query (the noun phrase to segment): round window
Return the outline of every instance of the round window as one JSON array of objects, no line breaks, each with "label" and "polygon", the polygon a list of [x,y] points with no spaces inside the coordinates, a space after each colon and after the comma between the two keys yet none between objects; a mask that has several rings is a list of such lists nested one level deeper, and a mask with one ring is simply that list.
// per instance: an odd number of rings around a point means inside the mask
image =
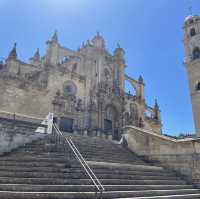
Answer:
[{"label": "round window", "polygon": [[63,87],[64,95],[67,96],[75,95],[77,90],[77,88],[75,84],[71,81],[66,81],[68,82],[65,82]]}]

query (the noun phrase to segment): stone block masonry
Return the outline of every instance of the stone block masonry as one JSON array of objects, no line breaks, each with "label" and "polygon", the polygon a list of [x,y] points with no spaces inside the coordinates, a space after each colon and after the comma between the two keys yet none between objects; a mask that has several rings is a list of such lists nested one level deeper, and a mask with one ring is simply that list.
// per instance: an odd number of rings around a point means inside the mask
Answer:
[{"label": "stone block masonry", "polygon": [[25,144],[31,142],[40,138],[44,137],[44,134],[34,132],[38,127],[42,127],[46,128],[46,125],[41,125],[39,121],[41,121],[33,118],[28,118],[13,114],[2,114],[1,112],[0,117],[0,138],[1,142],[0,149],[0,155],[11,151],[12,150],[24,145]]},{"label": "stone block masonry", "polygon": [[147,160],[154,163],[158,163],[162,166],[168,169],[176,171],[178,173],[183,175],[188,181],[193,182],[196,186],[200,187],[200,138],[175,139],[165,136],[156,134],[156,133],[132,126],[126,126],[123,130],[123,135],[127,142],[130,149],[137,154],[141,156]]}]

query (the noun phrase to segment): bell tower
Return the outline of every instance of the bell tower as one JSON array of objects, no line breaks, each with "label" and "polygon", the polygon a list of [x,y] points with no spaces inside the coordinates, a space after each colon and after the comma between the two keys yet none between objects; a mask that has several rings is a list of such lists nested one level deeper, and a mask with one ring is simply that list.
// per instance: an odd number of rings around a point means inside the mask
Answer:
[{"label": "bell tower", "polygon": [[200,16],[196,15],[189,15],[191,16],[186,17],[183,28],[184,30],[184,37],[185,57],[185,64],[187,72],[189,84],[190,93],[192,105],[193,115],[194,118],[197,137],[200,137]]}]

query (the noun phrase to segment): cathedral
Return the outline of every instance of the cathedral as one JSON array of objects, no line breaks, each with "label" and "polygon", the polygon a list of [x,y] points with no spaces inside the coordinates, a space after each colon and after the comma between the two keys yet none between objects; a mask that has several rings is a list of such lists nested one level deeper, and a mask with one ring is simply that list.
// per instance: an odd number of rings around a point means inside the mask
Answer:
[{"label": "cathedral", "polygon": [[[98,136],[116,140],[120,139],[122,127],[126,125],[133,125],[148,130],[153,130],[156,134],[161,134],[162,128],[159,105],[156,101],[154,107],[151,107],[146,104],[144,96],[144,89],[145,85],[142,75],[137,80],[125,74],[126,63],[124,57],[125,50],[118,45],[113,53],[108,52],[104,38],[98,32],[92,39],[82,43],[81,47],[77,50],[72,50],[61,45],[58,38],[57,32],[55,32],[51,39],[46,42],[46,50],[44,56],[40,55],[39,49],[37,49],[34,55],[30,59],[28,64],[20,60],[17,54],[16,43],[6,59],[0,62],[0,109],[4,111],[13,112],[39,117],[44,117],[50,112],[54,113],[54,120],[59,126],[62,131],[82,134],[86,133],[91,136]],[[125,81],[129,82],[135,91],[135,93],[125,92]]]}]

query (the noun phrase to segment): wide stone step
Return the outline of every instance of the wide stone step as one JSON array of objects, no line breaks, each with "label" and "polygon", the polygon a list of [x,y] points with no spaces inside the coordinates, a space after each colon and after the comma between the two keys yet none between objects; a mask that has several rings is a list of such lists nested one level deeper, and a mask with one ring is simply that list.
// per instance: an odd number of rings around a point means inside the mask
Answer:
[{"label": "wide stone step", "polygon": [[[186,194],[182,195],[181,194],[177,195],[173,195],[161,196],[156,196],[140,197],[136,197],[138,199],[198,199],[200,198],[200,194]],[[134,197],[126,197],[126,198],[124,197],[122,198],[114,198],[117,199],[133,199]]]},{"label": "wide stone step", "polygon": [[[130,154],[116,153],[116,154],[109,152],[102,153],[101,151],[96,151],[92,150],[94,151],[80,151],[83,156],[92,156],[107,157],[119,157],[129,159],[133,159],[143,161],[134,155]],[[68,155],[69,151],[63,152],[46,152],[43,150],[39,151],[41,152],[35,151],[20,151],[14,152],[11,154],[10,155],[11,157],[15,156],[26,155],[35,155],[33,156],[44,155],[44,156],[47,155],[57,157],[61,157],[67,155]]]},{"label": "wide stone step", "polygon": [[69,159],[65,158],[66,157],[61,158],[45,157],[39,157],[29,156],[13,157],[7,156],[9,157],[1,157],[0,159],[0,163],[3,162],[7,161],[10,162],[49,162],[64,163],[69,162]]},{"label": "wide stone step", "polygon": [[[72,172],[64,173],[58,173],[42,172],[44,173],[38,172],[20,172],[12,171],[8,172],[4,171],[0,171],[0,177],[13,177],[36,178],[51,178],[70,179],[68,178],[75,179],[83,179],[88,177],[88,176],[85,172],[79,173]],[[97,174],[96,172],[96,176],[99,178],[106,179],[122,179],[141,180],[178,180],[181,178],[174,176],[148,176],[134,175],[116,174],[103,174],[105,173]]]},{"label": "wide stone step", "polygon": [[[74,172],[71,169],[71,168],[49,166],[45,167],[41,166],[37,167],[33,166],[28,167],[22,166],[0,166],[0,171],[3,172],[15,171],[16,172],[46,172],[59,173],[70,172]],[[77,169],[77,170],[81,172],[83,170],[81,168]]]},{"label": "wide stone step", "polygon": [[81,153],[87,155],[94,155],[94,154],[102,156],[104,155],[109,156],[120,157],[120,155],[123,155],[123,157],[130,158],[134,158],[140,160],[140,158],[139,158],[133,154],[128,154],[120,152],[119,151],[115,153],[116,152],[111,152],[113,153],[106,151],[98,151],[92,150],[90,151],[80,150]]},{"label": "wide stone step", "polygon": [[[127,164],[113,163],[109,163],[107,162],[106,164],[101,162],[92,161],[88,161],[88,162],[92,169],[105,169],[112,170],[114,169],[132,171],[145,171],[160,172],[160,171],[164,172],[163,168],[162,167],[158,167],[145,165],[135,165]],[[35,161],[37,162],[33,162],[9,161],[0,161],[0,166],[5,167],[11,166],[26,167],[51,167],[66,168],[70,167],[75,168],[81,168],[82,170],[82,167],[79,162],[75,161],[76,162],[70,162],[70,164],[66,162],[67,163],[62,163],[44,162]]]},{"label": "wide stone step", "polygon": [[[106,152],[110,152],[112,151],[114,153],[125,153],[134,155],[135,154],[126,149],[121,146],[116,146],[118,145],[112,146],[111,145],[105,146],[104,144],[98,145],[93,145],[89,143],[87,144],[78,143],[74,142],[77,148],[82,151],[89,152],[94,151],[99,152],[97,151]],[[29,150],[36,150],[51,149],[62,149],[63,146],[61,145],[59,146],[55,144],[45,144],[43,145],[26,145],[22,148]]]},{"label": "wide stone step", "polygon": [[17,166],[32,167],[49,167],[47,166],[54,167],[63,167],[61,168],[69,167],[69,164],[65,163],[61,163],[45,162],[24,162],[16,161],[18,162],[12,161],[0,161],[0,166],[6,166],[4,167],[11,166]]},{"label": "wide stone step", "polygon": [[[130,163],[135,163],[145,165],[147,165],[148,164],[143,162],[143,161],[133,158],[128,158],[124,157],[120,158],[120,156],[99,156],[94,154],[92,155],[86,155],[82,154],[82,155],[86,160],[95,161],[113,162]],[[16,158],[20,160],[23,159],[20,157],[31,159],[40,159],[45,158],[54,160],[58,162],[58,161],[69,158],[76,158],[74,154],[72,152],[71,155],[70,155],[66,153],[66,155],[59,155],[55,156],[50,154],[48,155],[49,154],[42,155],[44,154],[32,155],[33,156],[24,154],[23,156],[17,155],[13,155],[8,158],[15,160],[14,158]],[[7,159],[3,159],[1,160],[5,160]]]},{"label": "wide stone step", "polygon": [[107,147],[103,148],[99,148],[91,147],[90,148],[80,147],[80,146],[76,144],[77,147],[79,151],[87,153],[93,153],[91,152],[101,153],[116,154],[131,155],[136,157],[134,154],[127,151],[123,151],[122,149],[117,149],[105,148]]},{"label": "wide stone step", "polygon": [[89,165],[93,168],[110,169],[110,170],[115,169],[125,170],[129,170],[146,171],[154,171],[158,172],[163,171],[167,171],[162,168],[164,167],[156,166],[147,165],[135,164],[119,163],[102,162],[98,161],[100,162],[92,161],[87,161]]},{"label": "wide stone step", "polygon": [[[92,184],[92,181],[89,179],[66,179],[54,178],[53,180],[50,178],[29,178],[5,177],[0,177],[0,183],[3,184],[38,184],[61,185],[66,184],[85,185]],[[186,185],[186,183],[184,181],[180,180],[142,180],[114,179],[99,179],[103,185]]]},{"label": "wide stone step", "polygon": [[[69,172],[74,173],[81,173],[85,172],[82,167],[78,168],[71,168],[53,167],[32,167],[14,166],[0,166],[0,171],[4,171],[8,172],[10,171],[23,172],[41,172],[64,173]],[[98,174],[118,174],[131,175],[150,176],[176,176],[176,174],[172,172],[161,171],[161,172],[142,171],[132,170],[123,170],[117,169],[113,170],[97,168],[92,170],[95,172],[93,173]]]},{"label": "wide stone step", "polygon": [[100,161],[115,163],[130,163],[135,164],[146,165],[146,163],[136,160],[132,159],[134,160],[129,159],[119,158],[115,158],[109,157],[111,158],[103,157],[102,158],[97,156],[97,157],[94,156],[90,157],[82,156],[88,161],[97,161],[102,162]]},{"label": "wide stone step", "polygon": [[98,153],[94,151],[88,152],[86,152],[80,151],[82,155],[87,156],[95,156],[93,155],[101,157],[106,157],[110,158],[110,157],[114,158],[118,158],[120,157],[124,159],[136,160],[140,160],[141,162],[144,160],[142,160],[137,157],[133,155],[123,154],[124,153],[119,153],[113,154],[115,153],[110,153],[104,152],[106,153],[98,152]]},{"label": "wide stone step", "polygon": [[[38,161],[36,160],[43,162],[63,162],[67,161],[66,162],[70,161],[67,159],[72,158],[76,159],[75,155],[72,152],[71,155],[67,154],[62,156],[56,156],[56,157],[48,155],[33,155],[35,156],[28,155],[24,155],[22,156],[18,155],[0,158],[0,161],[30,161]],[[122,163],[135,163],[140,164],[147,165],[147,164],[139,160],[125,158],[115,157],[109,157],[103,156],[101,157],[94,155],[93,156],[83,155],[84,159],[90,161],[98,161]]]},{"label": "wide stone step", "polygon": [[[129,170],[122,170],[115,168],[117,169],[106,169],[96,168],[92,168],[92,170],[93,170],[95,174],[116,174],[121,175],[119,174],[130,175],[149,176],[176,176],[176,174],[172,172],[161,171],[159,172],[151,171],[147,171],[143,170],[145,171]],[[71,168],[71,172],[79,172],[81,171],[77,168]]]},{"label": "wide stone step", "polygon": [[[116,145],[110,144],[110,143],[106,145],[105,143],[97,143],[93,144],[89,142],[87,143],[83,143],[83,141],[79,142],[74,141],[74,144],[78,146],[76,147],[87,149],[95,148],[96,149],[104,149],[104,146],[107,150],[108,148],[111,149],[115,150],[118,149],[122,149],[124,148],[120,145]],[[38,148],[53,147],[53,148],[58,146],[54,143],[45,143],[43,144],[38,145],[36,144],[27,144],[22,147],[24,148]]]},{"label": "wide stone step", "polygon": [[[44,152],[37,153],[23,152],[17,152],[12,154],[8,156],[11,157],[22,157],[20,156],[27,157],[42,157],[46,158],[47,157],[57,158],[61,158],[68,157],[69,156],[69,152],[63,153],[64,152],[58,153],[54,153],[48,152],[50,153]],[[142,163],[143,161],[139,159],[134,156],[125,156],[127,155],[122,156],[122,154],[96,154],[95,152],[89,153],[85,153],[81,152],[82,156],[85,158],[91,158],[98,157],[100,159],[109,159],[107,158],[114,159],[121,159],[133,161],[140,161]],[[73,152],[70,153],[73,154]]]},{"label": "wide stone step", "polygon": [[[92,191],[96,191],[96,187],[93,185],[39,185],[21,184],[0,184],[0,191],[14,191],[33,192],[76,192],[74,191],[80,192],[85,191],[83,192]],[[129,191],[148,190],[163,190],[186,189],[192,189],[192,186],[190,185],[104,185],[105,190],[108,191]]]},{"label": "wide stone step", "polygon": [[[79,151],[82,153],[87,154],[95,154],[100,155],[104,154],[109,155],[121,155],[130,157],[134,157],[138,159],[139,159],[138,157],[133,154],[125,152],[120,151],[120,149],[118,149],[114,150],[109,148],[105,149],[107,148],[100,149],[92,148],[92,147],[88,149],[84,148],[81,148],[77,146],[79,145],[76,145]],[[22,148],[17,151],[20,152],[58,152],[62,151],[63,147],[54,147],[32,148],[26,147],[28,148]],[[70,151],[70,149],[67,150]],[[112,151],[112,153],[109,152]]]},{"label": "wide stone step", "polygon": [[[98,155],[102,155],[104,154],[108,156],[118,156],[123,155],[124,157],[128,157],[138,159],[140,159],[134,154],[126,151],[122,151],[122,149],[118,149],[114,150],[109,148],[108,149],[104,148],[100,149],[95,149],[97,148],[92,147],[88,149],[83,147],[79,147],[77,144],[77,147],[81,153],[90,155],[94,154]],[[17,151],[20,152],[30,152],[34,153],[41,152],[41,153],[46,152],[57,152],[59,153],[62,148],[63,147],[56,148],[58,147],[44,147],[36,148],[38,147],[32,148],[28,147],[26,148],[22,148]],[[70,149],[69,150],[70,152]]]},{"label": "wide stone step", "polygon": [[[78,199],[91,199],[96,198],[96,193],[94,192],[56,192],[58,193],[52,192],[16,192],[0,191],[0,198],[3,199],[14,199],[12,198],[19,199],[47,199],[51,198],[62,199],[73,199],[71,198]],[[194,194],[198,194],[198,196],[200,196],[200,192],[199,190],[189,189],[184,189],[180,190],[153,190],[133,191],[113,191],[103,192],[101,198],[105,199],[110,198],[110,199],[122,197],[130,197],[135,198],[133,197],[150,196],[168,196],[170,199],[170,195],[174,196],[175,195]]]}]

